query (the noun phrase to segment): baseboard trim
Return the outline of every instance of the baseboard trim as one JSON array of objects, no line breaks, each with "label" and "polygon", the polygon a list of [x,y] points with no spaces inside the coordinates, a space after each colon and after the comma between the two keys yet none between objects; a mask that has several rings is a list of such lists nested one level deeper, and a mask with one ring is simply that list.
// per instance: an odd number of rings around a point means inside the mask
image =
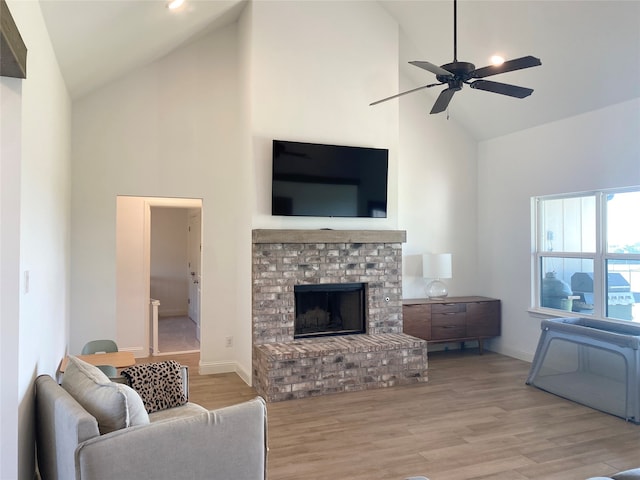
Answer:
[{"label": "baseboard trim", "polygon": [[199,374],[202,375],[226,373],[236,373],[247,385],[252,386],[252,377],[247,370],[238,365],[237,362],[203,362],[201,361],[199,365]]},{"label": "baseboard trim", "polygon": [[135,358],[143,358],[148,357],[150,356],[150,352],[145,350],[145,348],[140,346],[133,346],[135,347],[131,347],[119,348],[119,350],[124,351],[129,351],[133,353]]},{"label": "baseboard trim", "polygon": [[248,386],[252,386],[252,377],[251,373],[239,365],[237,365],[236,372],[236,373]]},{"label": "baseboard trim", "polygon": [[227,373],[236,373],[236,362],[204,362],[200,361],[199,366],[199,374],[202,375],[214,374]]},{"label": "baseboard trim", "polygon": [[509,348],[494,348],[490,349],[497,353],[514,358],[520,360],[530,363],[532,363],[534,355],[529,353]]}]

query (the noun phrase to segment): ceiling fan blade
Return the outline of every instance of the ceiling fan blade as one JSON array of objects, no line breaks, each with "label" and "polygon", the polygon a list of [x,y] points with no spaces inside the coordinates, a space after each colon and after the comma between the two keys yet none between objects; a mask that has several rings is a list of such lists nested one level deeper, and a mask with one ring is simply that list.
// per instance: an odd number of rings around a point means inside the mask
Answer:
[{"label": "ceiling fan blade", "polygon": [[477,89],[518,98],[524,98],[532,94],[533,89],[529,88],[521,87],[508,84],[484,80],[478,80],[469,84],[471,88]]},{"label": "ceiling fan blade", "polygon": [[448,88],[442,91],[438,97],[431,110],[429,114],[436,114],[446,110],[455,92],[460,90],[460,87],[451,87],[453,88]]},{"label": "ceiling fan blade", "polygon": [[489,76],[508,72],[532,67],[541,65],[540,59],[532,56],[525,56],[517,59],[506,61],[500,65],[492,65],[477,69],[471,73],[471,78],[483,78]]},{"label": "ceiling fan blade", "polygon": [[438,66],[425,61],[410,61],[409,63],[413,65],[424,69],[433,73],[437,75],[448,76],[453,76],[452,73]]},{"label": "ceiling fan blade", "polygon": [[368,105],[373,106],[383,102],[417,91],[435,86],[441,85],[444,83],[433,83],[435,84],[430,84],[415,88],[395,95],[388,97],[382,99],[371,103]]}]

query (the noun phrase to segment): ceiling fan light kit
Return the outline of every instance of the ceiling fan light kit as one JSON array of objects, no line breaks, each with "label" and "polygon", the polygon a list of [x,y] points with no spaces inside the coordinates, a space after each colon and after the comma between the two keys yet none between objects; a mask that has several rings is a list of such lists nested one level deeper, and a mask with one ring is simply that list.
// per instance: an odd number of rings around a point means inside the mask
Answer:
[{"label": "ceiling fan light kit", "polygon": [[457,0],[454,0],[454,57],[453,62],[440,66],[424,61],[411,61],[410,64],[426,70],[436,75],[437,83],[430,84],[419,87],[373,102],[371,106],[423,89],[443,85],[448,87],[441,92],[429,113],[434,114],[440,113],[446,110],[455,92],[461,90],[464,84],[468,84],[471,88],[522,99],[532,94],[533,89],[487,80],[483,80],[485,77],[541,65],[541,60],[533,56],[527,56],[476,69],[473,63],[457,61]]},{"label": "ceiling fan light kit", "polygon": [[168,0],[166,4],[166,7],[170,10],[177,10],[183,5],[185,0]]}]

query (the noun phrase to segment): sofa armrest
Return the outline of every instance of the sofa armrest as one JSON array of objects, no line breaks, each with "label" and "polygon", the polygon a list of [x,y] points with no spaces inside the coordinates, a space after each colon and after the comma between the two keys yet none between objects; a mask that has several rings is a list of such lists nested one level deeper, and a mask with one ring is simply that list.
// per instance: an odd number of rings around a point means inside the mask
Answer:
[{"label": "sofa armrest", "polygon": [[192,478],[262,480],[266,478],[267,433],[266,428],[266,403],[259,397],[250,401],[200,414],[192,417],[171,420],[119,430],[87,441],[80,445],[76,452],[76,480],[88,480],[130,478],[138,480]]},{"label": "sofa armrest", "polygon": [[73,459],[77,445],[91,438],[99,436],[97,420],[91,415],[49,375],[41,375],[35,379],[36,436],[38,467],[42,478],[55,480],[70,479],[74,478],[75,465]]}]

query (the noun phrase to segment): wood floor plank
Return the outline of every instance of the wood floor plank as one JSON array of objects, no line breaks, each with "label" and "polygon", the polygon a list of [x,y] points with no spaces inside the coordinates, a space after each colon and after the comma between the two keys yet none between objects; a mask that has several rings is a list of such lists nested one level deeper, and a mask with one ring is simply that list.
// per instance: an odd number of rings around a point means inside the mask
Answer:
[{"label": "wood floor plank", "polygon": [[[640,426],[552,395],[525,384],[530,364],[490,352],[480,356],[474,348],[462,352],[450,351],[429,354],[429,383],[402,387],[331,395],[268,404],[269,451],[268,474],[270,480],[402,480],[409,476],[422,475],[434,480],[579,480],[640,466]],[[190,366],[190,400],[211,409],[240,402],[256,396],[256,392],[234,374],[198,375],[199,356],[195,355],[176,355],[175,359]]]}]

